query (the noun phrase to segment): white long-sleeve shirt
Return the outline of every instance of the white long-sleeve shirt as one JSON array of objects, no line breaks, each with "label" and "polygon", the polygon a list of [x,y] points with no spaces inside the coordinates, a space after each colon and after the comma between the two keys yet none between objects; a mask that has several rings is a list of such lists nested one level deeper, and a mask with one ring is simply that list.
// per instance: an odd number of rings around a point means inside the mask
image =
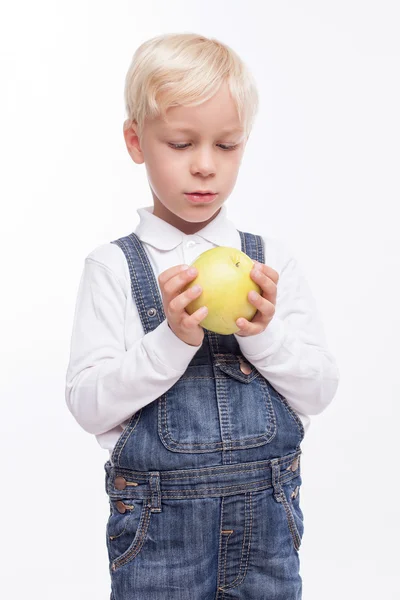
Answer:
[{"label": "white long-sleeve shirt", "polygon": [[[110,242],[95,248],[85,259],[75,309],[69,361],[66,377],[65,399],[69,410],[82,428],[95,436],[100,446],[111,453],[123,429],[136,411],[158,398],[177,382],[200,347],[188,345],[175,335],[165,320],[153,331],[145,335],[131,291],[131,281],[126,257],[120,247]],[[300,267],[283,242],[264,235],[265,262],[279,273],[276,313],[264,332],[250,337],[235,336],[243,354],[287,401],[299,415],[306,431],[310,423],[309,415],[320,414],[334,398],[339,380],[339,374],[334,358],[328,349],[323,328],[314,299]],[[140,221],[135,230],[149,257],[157,282],[160,273],[177,264],[189,264],[205,251],[216,246],[227,246],[241,249],[240,236],[235,226],[227,217],[227,208],[224,204],[216,218],[196,234],[188,235],[154,215],[152,206],[137,209]]]}]

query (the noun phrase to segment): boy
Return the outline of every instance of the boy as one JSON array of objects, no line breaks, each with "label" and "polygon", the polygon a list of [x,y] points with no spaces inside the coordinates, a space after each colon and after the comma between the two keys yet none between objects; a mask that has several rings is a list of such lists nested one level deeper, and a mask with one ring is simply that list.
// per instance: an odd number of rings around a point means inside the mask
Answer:
[{"label": "boy", "polygon": [[[300,600],[302,587],[298,554],[303,532],[303,516],[300,506],[300,446],[311,415],[320,413],[334,399],[339,377],[333,356],[329,353],[313,297],[295,259],[276,239],[240,232],[227,218],[225,202],[232,192],[257,108],[257,94],[251,75],[234,51],[215,40],[192,34],[171,34],[148,40],[137,49],[126,79],[125,95],[128,118],[124,124],[125,143],[134,163],[145,164],[154,206],[139,209],[140,222],[134,233],[97,248],[86,258],[77,300],[66,386],[66,401],[77,422],[110,452],[104,480],[110,504],[106,541],[110,561],[111,599],[172,600],[208,600],[234,598],[281,600]],[[187,266],[204,251],[217,246],[236,247],[250,256],[256,264],[251,275],[263,292],[248,299],[258,309],[253,321],[237,320],[238,332],[224,337],[200,326],[207,312],[200,309],[190,316],[184,309],[202,290],[180,291],[198,274]]]}]

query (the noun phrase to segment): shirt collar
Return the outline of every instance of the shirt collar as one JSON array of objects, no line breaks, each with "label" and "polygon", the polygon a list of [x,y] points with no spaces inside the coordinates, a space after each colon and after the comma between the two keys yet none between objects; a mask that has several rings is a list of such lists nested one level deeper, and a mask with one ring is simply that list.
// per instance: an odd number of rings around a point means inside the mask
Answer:
[{"label": "shirt collar", "polygon": [[239,235],[235,226],[227,217],[227,207],[223,204],[219,213],[215,218],[202,229],[190,236],[153,214],[153,206],[143,207],[136,210],[141,220],[135,230],[135,233],[141,241],[150,245],[160,250],[172,250],[183,242],[189,237],[194,237],[198,236],[218,246],[238,247],[240,243]]}]

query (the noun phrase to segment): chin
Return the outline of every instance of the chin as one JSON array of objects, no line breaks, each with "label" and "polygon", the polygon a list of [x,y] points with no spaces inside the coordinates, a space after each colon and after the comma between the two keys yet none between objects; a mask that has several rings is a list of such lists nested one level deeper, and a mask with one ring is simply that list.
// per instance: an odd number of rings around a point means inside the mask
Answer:
[{"label": "chin", "polygon": [[204,206],[202,208],[198,207],[193,207],[183,216],[179,217],[188,222],[195,223],[201,223],[205,221],[209,220],[220,210],[221,206],[216,207]]}]

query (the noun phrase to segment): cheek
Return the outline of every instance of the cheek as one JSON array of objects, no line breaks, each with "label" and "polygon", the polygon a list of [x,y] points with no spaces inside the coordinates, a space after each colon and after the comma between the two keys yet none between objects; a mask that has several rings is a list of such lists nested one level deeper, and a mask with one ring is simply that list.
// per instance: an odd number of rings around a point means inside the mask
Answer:
[{"label": "cheek", "polygon": [[241,161],[241,157],[236,157],[230,161],[223,166],[224,178],[227,183],[230,187],[233,187],[237,179],[239,171]]},{"label": "cheek", "polygon": [[182,170],[181,162],[169,156],[164,152],[153,156],[145,162],[148,178],[155,192],[164,193],[169,190],[174,190],[179,184],[180,179],[179,175]]},{"label": "cheek", "polygon": [[160,161],[154,164],[146,164],[147,177],[152,188],[156,195],[160,198],[163,197],[166,201],[170,194],[175,195],[180,188],[180,183],[182,179],[179,174],[180,170],[175,168],[169,163]]},{"label": "cheek", "polygon": [[222,156],[222,160],[220,162],[221,171],[223,170],[227,176],[236,177],[238,171],[241,163],[242,157],[242,153],[235,151],[233,151],[227,155],[229,156]]}]

